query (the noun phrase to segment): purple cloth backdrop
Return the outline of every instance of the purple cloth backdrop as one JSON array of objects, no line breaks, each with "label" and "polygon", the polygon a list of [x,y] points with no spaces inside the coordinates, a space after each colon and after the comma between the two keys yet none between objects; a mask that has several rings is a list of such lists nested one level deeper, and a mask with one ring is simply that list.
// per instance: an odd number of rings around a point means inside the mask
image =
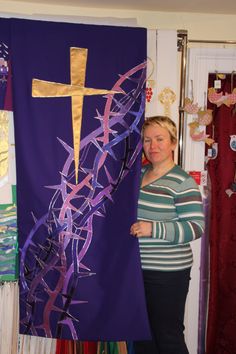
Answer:
[{"label": "purple cloth backdrop", "polygon": [[[18,219],[20,258],[20,333],[57,338],[85,340],[132,340],[149,338],[149,333],[137,240],[129,234],[130,226],[136,219],[136,207],[138,195],[141,158],[140,130],[144,116],[146,63],[146,29],[75,24],[11,19],[11,42],[13,85],[13,96],[16,148]],[[71,59],[70,48],[87,48],[84,88],[112,90],[117,93],[90,96],[84,94],[78,176],[76,181],[72,116],[73,97],[43,97],[32,97],[32,79],[70,85],[74,78],[70,76]],[[74,62],[74,75],[81,71],[80,62]]]}]

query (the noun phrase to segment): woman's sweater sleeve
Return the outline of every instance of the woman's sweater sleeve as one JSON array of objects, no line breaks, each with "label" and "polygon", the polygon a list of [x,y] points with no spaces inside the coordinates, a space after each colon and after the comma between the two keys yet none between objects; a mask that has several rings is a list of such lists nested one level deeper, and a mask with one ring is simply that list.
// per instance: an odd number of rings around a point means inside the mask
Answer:
[{"label": "woman's sweater sleeve", "polygon": [[204,217],[202,200],[200,191],[194,180],[190,177],[181,182],[179,190],[175,193],[174,202],[177,216],[175,220],[161,221],[152,221],[153,227],[152,233],[152,237],[157,240],[164,240],[173,244],[183,244],[192,241],[201,237],[204,231]]}]

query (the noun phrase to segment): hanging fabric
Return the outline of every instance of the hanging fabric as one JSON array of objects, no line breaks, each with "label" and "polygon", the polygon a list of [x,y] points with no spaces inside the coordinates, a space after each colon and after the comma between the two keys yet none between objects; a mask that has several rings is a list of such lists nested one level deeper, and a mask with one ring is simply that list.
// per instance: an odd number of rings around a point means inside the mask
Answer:
[{"label": "hanging fabric", "polygon": [[[141,151],[140,129],[144,118],[146,67],[146,29],[134,28],[85,25],[15,19],[11,19],[11,46],[13,61],[14,116],[17,157],[17,192],[20,259],[20,333],[63,339],[86,340],[107,340],[111,339],[136,340],[150,337],[145,303],[138,244],[129,234],[130,226],[136,217]],[[47,61],[40,57],[47,52]],[[133,197],[127,200],[127,190]]]},{"label": "hanging fabric", "polygon": [[[211,218],[209,242],[210,246],[210,284],[209,305],[207,329],[207,346],[206,350],[207,354],[236,353],[235,328],[235,322],[232,311],[236,308],[236,300],[235,293],[236,283],[235,270],[236,248],[236,194],[227,195],[226,190],[230,188],[235,175],[235,169],[236,153],[230,147],[230,136],[236,134],[236,119],[233,113],[234,107],[234,103],[227,105],[225,97],[231,95],[231,74],[226,74],[224,79],[221,80],[221,92],[216,94],[222,96],[217,98],[218,106],[217,101],[209,103],[208,107],[214,110],[214,117],[215,137],[218,144],[218,156],[214,159],[208,161],[208,169],[212,187]],[[209,74],[209,88],[214,86],[215,74]],[[211,133],[211,126],[207,126],[208,133]],[[234,78],[233,85],[236,88],[236,81]],[[222,100],[224,104],[220,104]],[[216,108],[213,107],[214,103]]]},{"label": "hanging fabric", "polygon": [[19,348],[17,354],[55,354],[56,352],[56,339],[38,337],[32,336],[20,335],[19,338]]},{"label": "hanging fabric", "polygon": [[19,328],[18,324],[19,318],[19,310],[18,301],[19,291],[17,282],[5,282],[0,284],[0,353],[9,354],[17,354],[18,346],[18,336]]}]

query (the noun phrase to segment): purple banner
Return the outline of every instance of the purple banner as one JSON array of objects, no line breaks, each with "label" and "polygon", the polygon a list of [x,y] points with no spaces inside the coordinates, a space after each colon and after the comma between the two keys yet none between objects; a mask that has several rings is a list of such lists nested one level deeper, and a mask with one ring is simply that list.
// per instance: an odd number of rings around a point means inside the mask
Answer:
[{"label": "purple banner", "polygon": [[137,240],[129,234],[130,226],[136,219],[136,209],[138,194],[141,159],[140,129],[144,118],[146,67],[146,29],[87,25],[11,19],[11,38],[17,177],[18,224],[20,256],[20,333],[47,337],[82,340],[133,340],[149,338],[149,333]]}]

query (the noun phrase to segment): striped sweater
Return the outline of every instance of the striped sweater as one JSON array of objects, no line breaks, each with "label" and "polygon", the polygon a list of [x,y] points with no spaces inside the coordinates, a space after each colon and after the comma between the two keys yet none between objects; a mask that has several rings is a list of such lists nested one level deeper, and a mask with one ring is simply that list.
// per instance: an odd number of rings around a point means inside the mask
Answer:
[{"label": "striped sweater", "polygon": [[[140,237],[139,240],[142,268],[145,269],[163,271],[174,271],[183,270],[191,267],[193,260],[192,250],[189,243],[194,240],[200,238],[204,230],[204,216],[201,195],[198,187],[193,178],[188,175],[181,167],[176,165],[165,175],[140,189],[138,205],[138,220],[142,220],[151,221],[153,225],[152,233],[152,237]],[[142,169],[142,176],[143,176],[148,166]]]}]

